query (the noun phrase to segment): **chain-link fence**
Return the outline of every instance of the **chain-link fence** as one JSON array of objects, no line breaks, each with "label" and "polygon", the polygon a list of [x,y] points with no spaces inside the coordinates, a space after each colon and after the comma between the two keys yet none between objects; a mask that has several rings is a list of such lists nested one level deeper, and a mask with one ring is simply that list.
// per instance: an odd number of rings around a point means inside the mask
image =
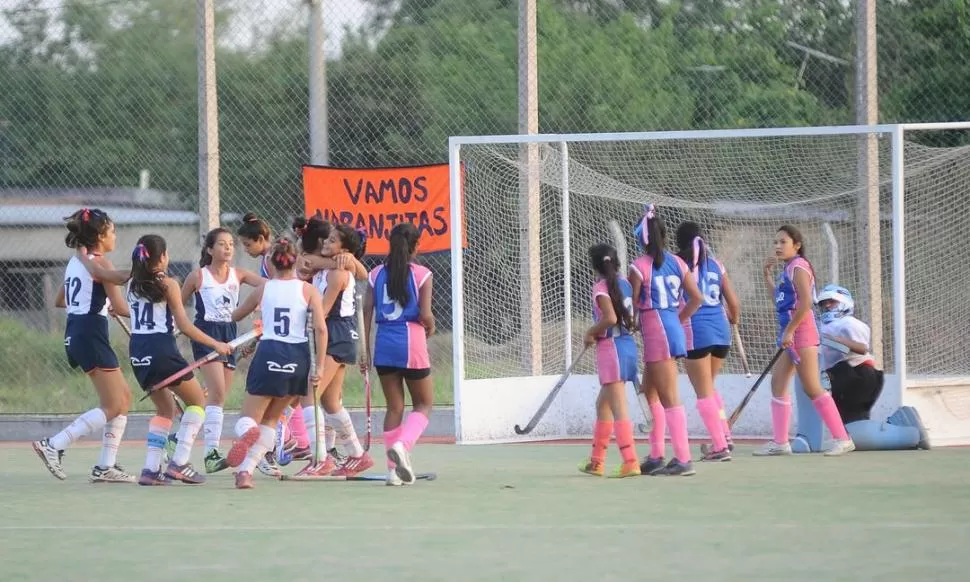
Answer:
[{"label": "chain-link fence", "polygon": [[[118,224],[119,239],[113,262],[123,266],[137,236],[154,231],[169,240],[173,273],[185,275],[199,255],[197,3],[179,0],[7,0],[0,13],[0,412],[77,411],[96,400],[82,373],[69,371],[62,347],[64,314],[52,306],[70,251],[63,246],[63,217],[83,206],[105,208]],[[854,121],[854,4],[839,0],[791,1],[538,0],[539,129],[545,133],[840,124]],[[518,0],[320,0],[325,32],[325,162],[350,168],[446,162],[448,136],[517,132]],[[301,164],[310,162],[308,35],[310,2],[299,0],[220,0],[215,2],[221,211],[223,222],[233,228],[242,212],[254,211],[282,232],[302,209]],[[970,15],[964,3],[888,0],[878,4],[879,117],[882,122],[959,120],[970,116],[970,94],[962,85],[970,72]],[[427,259],[436,274],[435,310],[443,333],[432,345],[435,365],[450,366],[450,275],[447,255]],[[450,399],[450,374],[442,370],[438,395]],[[117,327],[112,336],[123,362],[128,349]],[[951,145],[952,135],[935,133],[931,139]]]}]

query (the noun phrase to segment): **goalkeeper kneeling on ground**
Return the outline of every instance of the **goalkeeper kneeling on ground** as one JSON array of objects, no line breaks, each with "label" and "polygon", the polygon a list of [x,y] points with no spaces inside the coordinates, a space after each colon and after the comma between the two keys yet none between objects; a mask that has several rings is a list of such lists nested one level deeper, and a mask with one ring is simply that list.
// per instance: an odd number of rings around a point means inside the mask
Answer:
[{"label": "goalkeeper kneeling on ground", "polygon": [[[883,372],[875,367],[875,360],[869,352],[870,326],[853,316],[854,302],[848,289],[832,284],[826,286],[818,296],[818,304],[821,310],[821,338],[820,355],[822,368],[830,379],[832,395],[847,430],[858,450],[892,450],[922,448],[928,449],[929,445],[926,432],[916,410],[911,407],[902,407],[892,414],[886,422],[870,420],[870,412],[883,389]],[[810,452],[812,438],[807,436],[817,431],[799,424],[800,437],[792,441],[793,452]],[[821,423],[818,422],[817,432],[821,441]]]}]

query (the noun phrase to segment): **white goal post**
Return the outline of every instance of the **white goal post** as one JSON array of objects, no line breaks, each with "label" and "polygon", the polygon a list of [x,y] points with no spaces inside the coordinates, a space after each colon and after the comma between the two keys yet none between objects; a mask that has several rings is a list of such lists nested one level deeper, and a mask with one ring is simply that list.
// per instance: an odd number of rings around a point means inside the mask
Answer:
[{"label": "white goal post", "polygon": [[[769,362],[776,334],[772,302],[761,278],[761,265],[777,227],[790,222],[803,232],[819,286],[836,281],[852,290],[862,319],[876,323],[873,348],[886,373],[886,383],[872,418],[883,419],[902,403],[917,407],[935,445],[970,444],[970,360],[966,352],[970,313],[970,267],[961,262],[970,224],[970,122],[593,134],[462,136],[449,138],[452,241],[452,336],[456,441],[465,444],[590,437],[598,384],[592,356],[580,363],[534,432],[519,437],[512,429],[530,418],[582,346],[583,335],[591,320],[589,245],[612,241],[607,222],[616,219],[628,233],[632,261],[636,249],[631,232],[645,202],[655,203],[667,224],[668,247],[676,252],[675,231],[680,221],[701,223],[713,252],[723,263],[742,302],[741,332],[752,372],[756,374]],[[734,428],[736,437],[770,436],[769,389],[762,387]],[[754,381],[744,377],[733,351],[716,383],[729,414]],[[680,389],[692,438],[706,437],[686,375],[681,374]],[[634,423],[643,422],[632,388],[627,392]]]}]

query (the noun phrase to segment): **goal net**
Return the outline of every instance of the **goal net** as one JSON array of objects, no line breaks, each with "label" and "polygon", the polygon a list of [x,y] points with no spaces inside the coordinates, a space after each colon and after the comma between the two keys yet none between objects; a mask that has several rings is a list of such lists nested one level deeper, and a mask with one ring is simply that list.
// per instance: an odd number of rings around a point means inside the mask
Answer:
[{"label": "goal net", "polygon": [[[774,354],[777,329],[772,300],[761,273],[779,225],[792,224],[803,233],[819,287],[832,281],[852,290],[858,315],[873,326],[873,348],[888,378],[876,413],[887,415],[906,399],[913,400],[943,441],[949,438],[950,425],[970,418],[970,361],[963,346],[970,317],[970,303],[961,297],[970,285],[970,270],[962,267],[960,236],[970,224],[970,146],[969,124],[947,126],[893,126],[546,136],[473,137],[451,138],[452,163],[461,163],[464,200],[459,207],[468,242],[466,252],[453,258],[456,429],[459,442],[500,442],[508,440],[586,437],[591,433],[598,383],[591,353],[578,363],[559,396],[532,433],[516,437],[511,428],[529,420],[574,357],[582,350],[584,331],[592,324],[590,245],[601,242],[619,243],[609,229],[610,220],[620,224],[631,262],[639,253],[631,234],[647,202],[655,204],[667,227],[668,249],[677,252],[674,232],[683,220],[700,223],[713,253],[724,265],[743,306],[739,330],[751,371],[756,377]],[[754,381],[744,377],[737,351],[733,350],[717,383],[729,413]],[[739,436],[769,436],[768,388],[758,392],[734,428]],[[706,435],[694,409],[693,391],[684,374],[679,383],[692,437]],[[635,421],[642,420],[631,386],[629,398]],[[903,267],[894,279],[896,263]]]}]

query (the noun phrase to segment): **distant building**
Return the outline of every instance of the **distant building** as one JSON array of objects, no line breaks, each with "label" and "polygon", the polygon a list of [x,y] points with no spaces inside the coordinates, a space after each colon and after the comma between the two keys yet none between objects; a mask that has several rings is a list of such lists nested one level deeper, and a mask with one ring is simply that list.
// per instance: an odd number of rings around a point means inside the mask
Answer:
[{"label": "distant building", "polygon": [[[166,238],[170,260],[169,274],[182,278],[198,265],[201,247],[198,213],[181,208],[176,195],[151,189],[95,188],[64,189],[0,189],[0,316],[13,317],[35,328],[51,330],[61,328],[64,320],[63,311],[54,307],[53,303],[63,275],[63,270],[73,251],[65,246],[64,218],[83,207],[100,208],[109,214],[116,226],[117,241],[116,250],[109,256],[114,264],[126,268],[130,263],[129,253],[141,235],[158,234]],[[223,214],[223,222],[239,221],[240,216]]]}]

